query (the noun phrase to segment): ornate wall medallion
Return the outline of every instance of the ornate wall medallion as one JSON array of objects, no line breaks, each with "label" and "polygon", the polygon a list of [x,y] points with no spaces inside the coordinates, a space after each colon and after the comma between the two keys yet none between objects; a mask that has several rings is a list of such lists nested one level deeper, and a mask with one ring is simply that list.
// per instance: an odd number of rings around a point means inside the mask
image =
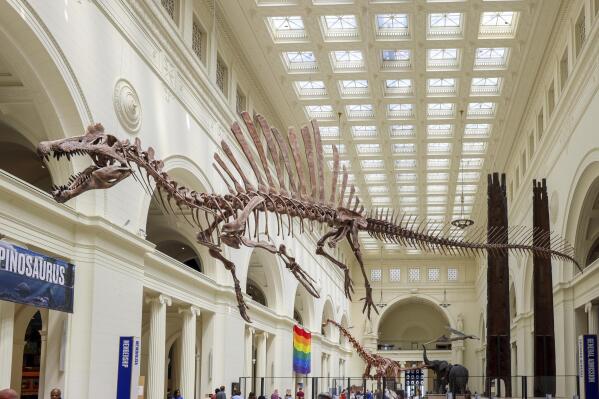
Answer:
[{"label": "ornate wall medallion", "polygon": [[121,124],[129,133],[134,133],[138,132],[141,125],[141,105],[137,93],[131,84],[127,80],[119,79],[115,86],[113,100],[114,109]]}]

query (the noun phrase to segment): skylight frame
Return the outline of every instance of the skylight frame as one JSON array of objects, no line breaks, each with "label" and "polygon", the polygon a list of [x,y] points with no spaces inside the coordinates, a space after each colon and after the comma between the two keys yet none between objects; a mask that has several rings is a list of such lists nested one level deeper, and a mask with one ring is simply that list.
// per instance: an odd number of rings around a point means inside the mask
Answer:
[{"label": "skylight frame", "polygon": [[351,72],[361,72],[365,71],[366,63],[362,51],[358,50],[335,50],[330,52],[330,58],[332,67],[334,72],[338,73]]},{"label": "skylight frame", "polygon": [[396,142],[392,144],[392,151],[394,155],[399,155],[403,156],[408,155],[412,156],[416,154],[416,145],[415,143],[407,142],[400,142],[398,143]]},{"label": "skylight frame", "polygon": [[326,120],[335,120],[336,116],[333,106],[326,104],[321,105],[305,105],[305,112],[309,119]]},{"label": "skylight frame", "polygon": [[409,40],[411,37],[411,29],[410,16],[405,13],[385,13],[383,14],[376,14],[374,17],[374,23],[376,38],[378,40]]},{"label": "skylight frame", "polygon": [[486,154],[487,147],[488,143],[485,141],[464,141],[462,147],[462,154],[471,154],[482,155]]},{"label": "skylight frame", "polygon": [[443,124],[429,124],[426,126],[427,138],[448,138],[453,137],[454,131],[454,124],[448,123]]},{"label": "skylight frame", "polygon": [[464,14],[459,12],[436,12],[427,14],[427,40],[447,40],[462,39],[464,31]]},{"label": "skylight frame", "polygon": [[456,104],[449,102],[444,102],[442,103],[427,103],[426,112],[428,119],[451,119],[455,117],[456,111]]},{"label": "skylight frame", "polygon": [[324,81],[312,80],[297,80],[299,81],[294,81],[293,85],[298,98],[303,99],[323,99],[328,97],[328,93]]},{"label": "skylight frame", "polygon": [[345,106],[346,110],[347,119],[352,121],[361,120],[371,120],[375,118],[375,113],[373,104],[349,104]]},{"label": "skylight frame", "polygon": [[342,15],[325,15],[320,17],[320,22],[322,34],[325,41],[356,41],[360,40],[360,35],[359,20],[357,16],[352,14],[346,14]]},{"label": "skylight frame", "polygon": [[382,148],[380,144],[378,143],[359,143],[355,145],[358,155],[369,155],[377,154],[382,152]]},{"label": "skylight frame", "polygon": [[351,127],[351,129],[353,138],[358,139],[374,138],[378,136],[378,130],[376,125],[355,125]]},{"label": "skylight frame", "polygon": [[389,126],[389,136],[394,139],[410,139],[416,137],[416,127],[412,124],[393,124]]},{"label": "skylight frame", "polygon": [[394,72],[410,71],[412,68],[412,51],[409,49],[382,49],[379,57],[381,70],[385,71]]},{"label": "skylight frame", "polygon": [[474,77],[471,82],[470,96],[498,96],[501,94],[501,90],[503,82],[503,78],[499,77]]},{"label": "skylight frame", "polygon": [[[276,43],[308,42],[308,36],[304,24],[303,18],[300,16],[270,16],[266,18],[266,24],[273,40]],[[287,23],[288,28],[285,28],[285,23]]]},{"label": "skylight frame", "polygon": [[339,91],[342,98],[361,98],[368,97],[370,93],[369,83],[367,79],[351,79],[347,80],[339,80],[338,83]]},{"label": "skylight frame", "polygon": [[472,119],[491,118],[495,117],[497,105],[497,103],[489,101],[485,101],[481,102],[472,102],[468,103],[467,112],[466,114],[467,118]]},{"label": "skylight frame", "polygon": [[488,123],[466,123],[464,130],[464,138],[487,138],[491,136],[492,132],[492,124]]},{"label": "skylight frame", "polygon": [[386,97],[408,97],[413,96],[414,92],[414,87],[413,80],[408,78],[400,78],[398,79],[385,79],[383,82],[383,92]]},{"label": "skylight frame", "polygon": [[385,169],[384,161],[383,159],[373,158],[371,159],[361,159],[360,164],[362,169],[371,170]]},{"label": "skylight frame", "polygon": [[480,47],[475,49],[474,70],[500,70],[507,69],[509,61],[510,51],[510,47]]},{"label": "skylight frame", "polygon": [[519,16],[519,12],[513,11],[485,11],[481,13],[479,25],[479,32],[478,39],[513,39],[517,33]]},{"label": "skylight frame", "polygon": [[428,71],[455,71],[461,69],[461,48],[433,48],[427,49],[426,55],[427,63],[426,67]]},{"label": "skylight frame", "polygon": [[396,119],[405,120],[413,119],[415,114],[414,113],[415,106],[411,103],[392,103],[387,105],[387,117],[392,119]]},{"label": "skylight frame", "polygon": [[282,53],[282,59],[288,73],[312,73],[318,71],[318,66],[316,58],[314,52],[308,50],[304,51],[303,50],[299,51],[286,51]]},{"label": "skylight frame", "polygon": [[428,78],[427,81],[427,95],[432,97],[436,96],[443,97],[449,97],[456,96],[458,91],[458,80],[455,78]]}]

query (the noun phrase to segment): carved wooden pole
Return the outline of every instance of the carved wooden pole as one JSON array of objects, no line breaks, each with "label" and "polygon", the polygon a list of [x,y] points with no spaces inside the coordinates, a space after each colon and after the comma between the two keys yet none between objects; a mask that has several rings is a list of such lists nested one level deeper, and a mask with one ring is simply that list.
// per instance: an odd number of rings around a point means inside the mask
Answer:
[{"label": "carved wooden pole", "polygon": [[[555,395],[556,387],[555,377],[556,373],[555,352],[554,318],[552,276],[552,268],[551,259],[535,252],[533,256],[534,327],[534,396],[541,397],[548,394]],[[541,183],[533,179],[533,247],[548,248],[550,239],[549,234],[550,226],[546,180],[542,179]]]},{"label": "carved wooden pole", "polygon": [[[486,358],[486,394],[490,395],[490,384],[492,379],[496,379],[499,385],[502,378],[505,385],[505,397],[511,397],[511,364],[510,341],[509,292],[509,282],[508,251],[488,251],[487,283],[487,335]],[[493,244],[508,244],[508,223],[505,173],[501,175],[501,181],[498,172],[488,176],[488,243]],[[505,233],[497,234],[497,229],[501,229]]]}]

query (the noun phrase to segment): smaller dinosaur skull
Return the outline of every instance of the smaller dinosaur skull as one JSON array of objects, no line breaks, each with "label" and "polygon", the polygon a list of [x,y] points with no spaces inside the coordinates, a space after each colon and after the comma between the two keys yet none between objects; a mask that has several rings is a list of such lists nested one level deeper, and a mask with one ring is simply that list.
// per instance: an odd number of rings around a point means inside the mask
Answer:
[{"label": "smaller dinosaur skull", "polygon": [[122,144],[115,136],[105,133],[102,124],[95,124],[88,127],[85,135],[51,141],[40,142],[37,149],[38,156],[43,160],[48,160],[52,156],[58,160],[64,155],[70,162],[71,156],[87,154],[91,159],[93,164],[82,171],[70,177],[68,185],[54,186],[51,193],[57,202],[62,203],[83,193],[90,190],[110,188],[133,173],[126,161]]}]

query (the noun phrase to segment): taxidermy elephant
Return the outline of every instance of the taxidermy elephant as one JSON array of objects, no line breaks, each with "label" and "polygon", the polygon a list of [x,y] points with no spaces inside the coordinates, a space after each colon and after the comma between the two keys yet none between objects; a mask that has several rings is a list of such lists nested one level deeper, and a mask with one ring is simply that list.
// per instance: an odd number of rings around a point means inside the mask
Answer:
[{"label": "taxidermy elephant", "polygon": [[441,360],[434,360],[432,361],[428,359],[426,351],[426,347],[422,344],[423,350],[423,359],[425,364],[427,368],[433,370],[435,374],[433,389],[433,393],[438,394],[442,394],[446,393],[446,386],[448,382],[448,378],[449,372],[451,365],[447,361]]},{"label": "taxidermy elephant", "polygon": [[450,368],[448,374],[449,391],[453,393],[454,395],[459,394],[465,394],[466,392],[469,375],[468,369],[463,366],[458,364],[459,365],[450,365]]}]

